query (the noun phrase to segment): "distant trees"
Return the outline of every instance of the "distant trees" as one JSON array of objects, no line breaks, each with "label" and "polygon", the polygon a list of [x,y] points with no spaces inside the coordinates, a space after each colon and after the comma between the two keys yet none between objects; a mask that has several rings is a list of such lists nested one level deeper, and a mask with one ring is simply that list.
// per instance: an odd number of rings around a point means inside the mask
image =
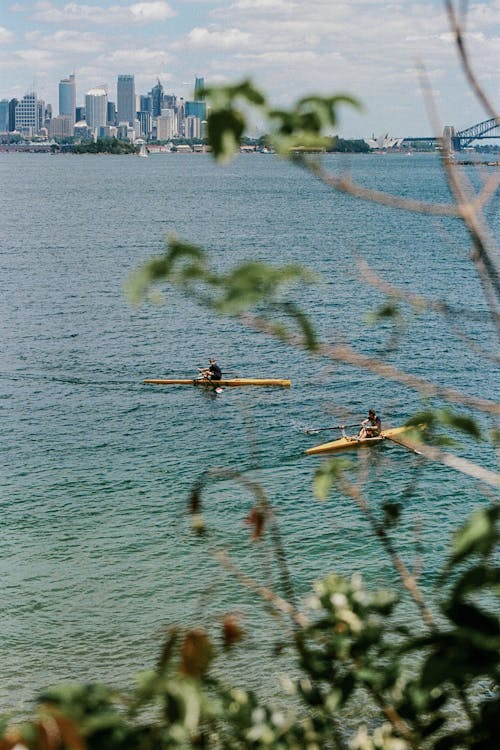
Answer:
[{"label": "distant trees", "polygon": [[96,141],[90,140],[75,144],[72,150],[74,154],[112,154],[116,155],[129,154],[133,154],[138,152],[138,147],[131,142],[119,140],[115,137],[98,138]]}]

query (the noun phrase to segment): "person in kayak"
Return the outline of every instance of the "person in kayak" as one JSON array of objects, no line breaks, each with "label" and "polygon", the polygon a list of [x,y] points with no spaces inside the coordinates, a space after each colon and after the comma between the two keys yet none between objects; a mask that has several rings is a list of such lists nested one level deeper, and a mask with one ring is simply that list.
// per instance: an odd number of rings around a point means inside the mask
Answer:
[{"label": "person in kayak", "polygon": [[220,367],[216,362],[215,358],[209,358],[209,366],[206,368],[198,368],[198,372],[199,371],[203,380],[213,381],[217,381],[221,380],[222,376],[222,372]]},{"label": "person in kayak", "polygon": [[381,432],[381,420],[376,414],[375,410],[370,409],[368,414],[368,418],[362,421],[361,425],[361,429],[358,434],[357,438],[360,439],[379,436]]}]

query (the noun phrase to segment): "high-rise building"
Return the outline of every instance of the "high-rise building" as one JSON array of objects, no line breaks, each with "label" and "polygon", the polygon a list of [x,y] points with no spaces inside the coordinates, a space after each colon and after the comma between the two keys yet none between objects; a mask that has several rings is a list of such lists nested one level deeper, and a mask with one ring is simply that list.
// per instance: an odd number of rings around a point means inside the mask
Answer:
[{"label": "high-rise building", "polygon": [[195,117],[205,121],[206,117],[206,102],[202,101],[186,101],[185,104],[185,117]]},{"label": "high-rise building", "polygon": [[76,88],[75,75],[71,74],[68,78],[62,79],[59,84],[59,115],[63,115],[70,118],[73,126],[74,126],[76,117]]},{"label": "high-rise building", "polygon": [[69,115],[59,115],[51,119],[48,125],[48,131],[49,137],[57,137],[62,138],[74,135],[74,123]]},{"label": "high-rise building", "polygon": [[15,114],[17,107],[18,103],[18,99],[14,98],[9,101],[9,124],[8,128],[10,133],[16,129]]},{"label": "high-rise building", "polygon": [[116,125],[117,121],[117,114],[116,105],[114,102],[108,101],[107,108],[107,121],[109,125]]},{"label": "high-rise building", "polygon": [[28,135],[32,135],[39,131],[39,109],[36,92],[29,92],[19,101],[15,109],[15,129]]},{"label": "high-rise building", "polygon": [[204,78],[200,77],[195,77],[195,81],[194,94],[195,99],[203,99],[204,97],[200,95],[201,90],[204,88]]},{"label": "high-rise building", "polygon": [[117,101],[118,123],[127,123],[133,126],[136,118],[135,84],[133,75],[119,75],[117,82]]},{"label": "high-rise building", "polygon": [[157,84],[152,88],[150,93],[152,98],[152,114],[154,118],[160,116],[163,103],[163,87],[159,79],[157,79]]},{"label": "high-rise building", "polygon": [[9,128],[9,101],[6,99],[2,99],[0,102],[0,132],[3,133],[8,132]]},{"label": "high-rise building", "polygon": [[139,100],[139,112],[150,113],[152,114],[153,106],[153,102],[151,94],[145,95],[140,95]]},{"label": "high-rise building", "polygon": [[103,87],[92,89],[86,94],[85,101],[86,121],[92,132],[96,132],[99,128],[107,126],[107,92]]},{"label": "high-rise building", "polygon": [[189,139],[201,139],[201,121],[198,117],[190,115],[191,116],[186,116],[184,123],[184,136]]}]

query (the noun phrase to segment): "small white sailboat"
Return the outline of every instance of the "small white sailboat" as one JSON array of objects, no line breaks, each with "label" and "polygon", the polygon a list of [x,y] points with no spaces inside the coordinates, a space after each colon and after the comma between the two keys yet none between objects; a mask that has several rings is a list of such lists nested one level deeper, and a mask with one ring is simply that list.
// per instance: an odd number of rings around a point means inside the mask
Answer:
[{"label": "small white sailboat", "polygon": [[149,154],[145,144],[143,143],[141,146],[138,154],[140,157],[147,158]]}]

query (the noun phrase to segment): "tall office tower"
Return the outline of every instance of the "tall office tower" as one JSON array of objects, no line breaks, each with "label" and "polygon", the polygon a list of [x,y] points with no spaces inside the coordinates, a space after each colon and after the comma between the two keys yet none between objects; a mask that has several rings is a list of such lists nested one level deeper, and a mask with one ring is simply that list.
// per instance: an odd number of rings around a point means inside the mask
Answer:
[{"label": "tall office tower", "polygon": [[9,126],[9,101],[6,99],[2,99],[0,102],[0,133],[4,133],[8,132]]},{"label": "tall office tower", "polygon": [[206,117],[206,102],[202,101],[186,101],[185,104],[185,117],[195,117],[205,121]]},{"label": "tall office tower", "polygon": [[77,107],[76,108],[76,113],[75,118],[76,122],[86,121],[85,120],[85,107],[81,106]]},{"label": "tall office tower", "polygon": [[184,124],[184,136],[189,139],[201,139],[201,119],[195,116],[190,115],[186,116]]},{"label": "tall office tower", "polygon": [[204,87],[204,78],[199,77],[195,77],[194,96],[195,99],[202,99],[205,97],[201,96],[200,97],[200,92]]},{"label": "tall office tower", "polygon": [[107,108],[107,120],[108,124],[113,126],[117,124],[117,112],[115,103],[108,101]]},{"label": "tall office tower", "polygon": [[150,94],[151,94],[153,105],[152,103],[153,108],[152,113],[153,117],[157,117],[160,116],[163,103],[163,87],[159,79],[157,79],[157,84],[152,88]]},{"label": "tall office tower", "polygon": [[175,95],[171,94],[164,94],[163,97],[162,105],[162,109],[176,109],[177,103],[177,98]]},{"label": "tall office tower", "polygon": [[59,115],[64,115],[69,117],[74,126],[76,119],[76,88],[75,75],[71,74],[68,78],[62,79],[59,84]]},{"label": "tall office tower", "polygon": [[152,114],[153,102],[151,94],[146,95],[140,95],[139,102],[139,112],[147,112]]},{"label": "tall office tower", "polygon": [[15,131],[15,113],[19,102],[15,97],[9,101],[9,127],[8,125],[9,132]]},{"label": "tall office tower", "polygon": [[138,111],[139,132],[142,137],[150,138],[152,131],[152,117],[151,112],[145,111]]},{"label": "tall office tower", "polygon": [[135,84],[133,75],[119,75],[117,81],[117,101],[118,123],[127,123],[133,126],[136,118]]},{"label": "tall office tower", "polygon": [[15,110],[15,129],[21,132],[31,135],[38,131],[38,123],[39,109],[36,94],[35,92],[31,92],[24,95],[22,99],[18,103]]},{"label": "tall office tower", "polygon": [[99,128],[107,126],[107,91],[103,88],[96,88],[90,90],[85,97],[85,102],[86,120],[87,124],[93,133],[97,132]]}]

